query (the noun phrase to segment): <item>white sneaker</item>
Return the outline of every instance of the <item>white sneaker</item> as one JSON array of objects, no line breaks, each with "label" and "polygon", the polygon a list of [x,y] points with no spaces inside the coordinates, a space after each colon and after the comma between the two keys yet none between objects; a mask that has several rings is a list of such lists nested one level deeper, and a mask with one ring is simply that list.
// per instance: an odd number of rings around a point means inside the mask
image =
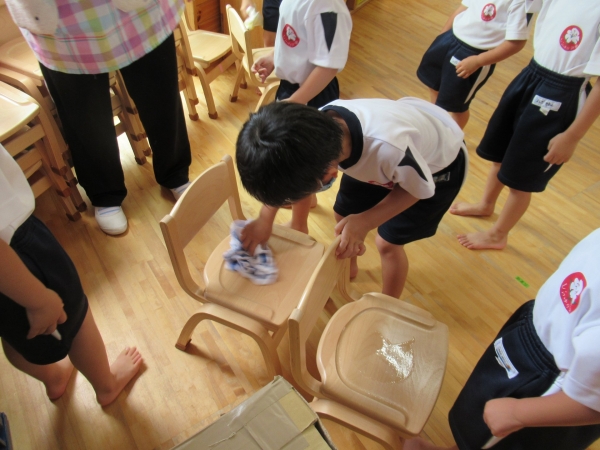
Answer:
[{"label": "white sneaker", "polygon": [[123,233],[127,230],[128,224],[127,219],[121,207],[119,206],[112,207],[95,207],[95,218],[101,230],[109,235],[118,235]]},{"label": "white sneaker", "polygon": [[174,197],[176,201],[182,196],[186,189],[190,186],[191,182],[188,182],[176,188],[170,190],[173,194]]}]

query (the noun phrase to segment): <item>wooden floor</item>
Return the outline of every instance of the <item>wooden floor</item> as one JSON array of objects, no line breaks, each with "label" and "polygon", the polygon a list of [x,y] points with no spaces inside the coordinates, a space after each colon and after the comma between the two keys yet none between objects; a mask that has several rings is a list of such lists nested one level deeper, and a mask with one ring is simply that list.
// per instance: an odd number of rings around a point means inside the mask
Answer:
[{"label": "wooden floor", "polygon": [[[108,237],[97,228],[91,207],[77,223],[68,222],[55,198],[47,193],[39,199],[36,213],[52,230],[76,264],[111,361],[125,345],[138,345],[145,359],[145,368],[113,405],[103,409],[96,404],[92,388],[80,374],[74,375],[65,395],[55,403],[48,400],[41,384],[14,369],[0,356],[0,409],[9,416],[15,449],[168,449],[212,422],[269,381],[258,347],[252,341],[236,332],[211,323],[202,323],[196,330],[188,353],[173,347],[181,327],[198,305],[177,285],[157,222],[172,208],[171,195],[154,182],[151,159],[143,167],[136,164],[126,141],[121,140],[123,164],[129,193],[123,205],[129,220],[129,231],[121,237]],[[436,444],[452,444],[446,414],[479,357],[511,312],[533,296],[576,242],[600,225],[600,159],[599,154],[600,128],[596,125],[582,141],[573,159],[555,176],[546,192],[534,196],[530,209],[511,234],[505,251],[469,251],[457,244],[456,233],[488,229],[498,215],[482,219],[445,216],[435,237],[406,246],[411,265],[403,299],[430,311],[450,327],[450,354],[441,395],[423,434]],[[339,77],[343,98],[377,97],[394,99],[405,96],[428,98],[428,91],[414,76],[420,58],[458,2],[435,0],[373,0],[354,14],[354,28],[348,64]],[[235,75],[231,70],[212,84],[220,118],[210,121],[203,101],[199,105],[200,121],[187,123],[193,151],[192,178],[233,150],[237,132],[259,99],[253,90],[241,91],[237,104],[228,102]],[[500,65],[472,105],[472,118],[465,131],[471,158],[470,174],[460,197],[470,201],[480,198],[489,165],[477,157],[474,151],[503,89],[532,56],[530,42],[524,51]],[[332,240],[334,189],[319,195],[319,206],[311,212],[309,224],[312,236],[326,244]],[[368,253],[359,261],[361,271],[353,287],[362,292],[380,290],[381,276],[380,264],[372,233],[368,237]],[[216,238],[227,235],[225,214],[207,234],[193,242],[191,253],[199,270]],[[378,449],[378,444],[325,421],[339,449]],[[253,216],[260,206],[243,191],[243,205],[248,216]],[[287,222],[290,212],[283,211],[277,221]]]}]

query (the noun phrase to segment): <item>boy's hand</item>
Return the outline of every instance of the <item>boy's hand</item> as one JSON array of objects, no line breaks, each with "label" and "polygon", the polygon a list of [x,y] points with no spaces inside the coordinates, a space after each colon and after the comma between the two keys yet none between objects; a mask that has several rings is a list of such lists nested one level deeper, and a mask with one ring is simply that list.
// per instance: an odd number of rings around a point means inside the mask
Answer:
[{"label": "boy's hand", "polygon": [[365,227],[363,223],[357,215],[349,215],[338,222],[334,229],[336,237],[341,234],[342,237],[339,245],[336,251],[336,255],[339,259],[350,258],[356,256],[361,256],[365,253],[366,249],[364,242],[369,229]]},{"label": "boy's hand", "polygon": [[243,247],[250,255],[254,255],[256,247],[261,244],[266,244],[272,233],[272,224],[264,220],[259,217],[259,218],[246,225],[240,234],[241,241]]},{"label": "boy's hand", "polygon": [[456,65],[456,72],[459,77],[466,79],[477,70],[481,67],[478,61],[477,55],[476,55],[465,58]]},{"label": "boy's hand", "polygon": [[53,290],[47,289],[44,298],[40,299],[41,306],[37,308],[26,308],[26,312],[30,327],[29,331],[27,335],[27,339],[31,339],[42,334],[50,334],[56,330],[57,324],[65,323],[67,316],[63,308],[63,303],[60,297]]},{"label": "boy's hand", "polygon": [[548,152],[543,159],[550,164],[560,165],[570,160],[578,144],[579,140],[569,136],[567,132],[563,132],[551,139],[548,145]]},{"label": "boy's hand", "polygon": [[274,68],[274,62],[273,58],[274,56],[272,52],[270,54],[262,57],[257,60],[253,65],[251,69],[253,73],[257,74],[263,83],[264,83],[268,76],[273,72]]},{"label": "boy's hand", "polygon": [[500,398],[488,401],[485,406],[483,417],[485,422],[494,436],[499,437],[504,437],[524,427],[524,425],[516,418],[514,413],[518,400],[513,398]]}]

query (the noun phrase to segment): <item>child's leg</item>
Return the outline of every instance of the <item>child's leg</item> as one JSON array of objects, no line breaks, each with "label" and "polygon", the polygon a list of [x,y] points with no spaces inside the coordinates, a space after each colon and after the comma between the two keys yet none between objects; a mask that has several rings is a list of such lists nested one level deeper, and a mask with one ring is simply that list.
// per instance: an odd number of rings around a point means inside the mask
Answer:
[{"label": "child's leg", "polygon": [[98,403],[104,407],[114,401],[118,395],[139,370],[142,363],[142,358],[137,348],[125,348],[113,363],[109,366],[105,345],[93,318],[91,311],[89,309],[79,331],[73,341],[69,356],[73,364],[91,383],[96,393]]},{"label": "child's leg", "polygon": [[403,450],[458,450],[458,446],[455,445],[449,448],[436,446],[433,444],[419,437],[407,440],[406,440],[403,447]]},{"label": "child's leg", "polygon": [[489,231],[474,233],[458,236],[459,242],[464,246],[470,249],[502,249],[506,246],[507,242],[508,233],[516,224],[525,213],[531,201],[531,192],[527,192],[510,189],[509,195],[506,203],[496,222]]},{"label": "child's leg", "polygon": [[403,245],[395,245],[386,241],[378,234],[376,238],[376,245],[381,257],[381,261],[383,285],[382,293],[392,297],[399,298],[403,290],[407,277],[409,265],[408,259]]},{"label": "child's leg", "polygon": [[315,201],[316,203],[316,195],[313,194],[297,202],[292,204],[292,217],[291,221],[289,225],[292,229],[300,231],[304,233],[308,234],[308,217],[310,209],[312,207],[312,202]]},{"label": "child's leg", "polygon": [[499,180],[497,176],[501,166],[501,163],[493,163],[487,178],[483,196],[481,200],[477,203],[473,204],[465,202],[458,202],[452,205],[449,211],[452,214],[464,216],[489,216],[493,214],[496,202],[504,186]]},{"label": "child's leg", "polygon": [[[357,256],[350,258],[350,279],[355,279],[358,273]],[[344,217],[334,212],[334,216],[337,223],[344,218]]]},{"label": "child's leg", "polygon": [[430,102],[434,104],[436,103],[439,92],[439,91],[434,90],[430,88],[429,87],[430,95]]},{"label": "child's leg", "polygon": [[28,361],[9,344],[2,338],[2,344],[4,352],[9,362],[15,367],[21,371],[44,383],[46,388],[46,392],[50,400],[55,400],[62,396],[65,391],[73,369],[73,366],[68,357],[62,360],[52,364],[42,365],[33,364]]},{"label": "child's leg", "polygon": [[467,124],[470,117],[470,112],[468,109],[467,111],[461,112],[451,112],[450,114],[454,120],[460,127],[462,129],[464,129]]}]

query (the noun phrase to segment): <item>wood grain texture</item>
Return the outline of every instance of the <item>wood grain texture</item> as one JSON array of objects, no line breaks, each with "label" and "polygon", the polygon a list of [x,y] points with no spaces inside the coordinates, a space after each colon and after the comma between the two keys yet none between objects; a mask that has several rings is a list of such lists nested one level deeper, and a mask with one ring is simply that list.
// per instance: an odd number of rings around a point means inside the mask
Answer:
[{"label": "wood grain texture", "polygon": [[[125,345],[138,345],[145,359],[145,368],[113,405],[103,409],[97,405],[91,385],[78,373],[74,375],[63,398],[53,403],[48,400],[41,384],[12,368],[2,355],[0,359],[0,410],[9,416],[14,444],[16,449],[169,449],[230,410],[270,380],[257,345],[247,336],[208,321],[200,324],[186,353],[173,347],[183,324],[198,305],[177,283],[159,228],[159,221],[173,206],[171,194],[154,181],[151,156],[143,167],[136,164],[125,136],[119,138],[128,194],[123,206],[129,220],[129,231],[120,237],[108,237],[97,228],[91,207],[77,223],[68,222],[48,192],[38,198],[36,213],[51,229],[76,264],[111,361]],[[449,358],[441,394],[422,435],[439,445],[453,443],[446,416],[477,360],[503,324],[518,306],[530,299],[575,244],[600,224],[600,128],[597,123],[581,142],[572,160],[558,173],[544,193],[535,195],[528,211],[510,235],[508,247],[502,251],[468,251],[456,242],[457,233],[488,229],[497,217],[477,219],[445,215],[435,237],[406,246],[411,266],[402,299],[424,309],[449,327]],[[380,97],[394,99],[404,96],[428,98],[428,91],[414,75],[422,55],[459,1],[372,0],[353,14],[354,27],[348,64],[339,76],[342,98]],[[190,177],[195,177],[226,154],[234,155],[237,133],[259,99],[254,89],[241,90],[236,103],[228,102],[236,74],[233,67],[210,84],[219,112],[218,120],[209,120],[203,96],[197,106],[200,120],[187,122],[193,156]],[[481,196],[489,165],[476,156],[475,149],[484,132],[487,121],[507,84],[528,62],[533,52],[530,41],[522,52],[497,66],[496,72],[471,105],[471,119],[465,130],[471,160],[470,173],[459,199],[473,201]],[[220,211],[200,241],[192,243],[190,257],[196,277],[201,275],[205,259],[226,234],[229,226],[226,211]],[[333,240],[335,188],[319,195],[319,204],[309,215],[311,236],[326,245]],[[360,292],[379,291],[381,283],[380,263],[372,232],[367,238],[367,252],[359,261],[360,273],[350,287]],[[381,449],[378,444],[326,420],[325,424],[340,449]],[[243,209],[248,218],[256,215],[260,205],[240,188]],[[280,211],[277,223],[289,221],[290,211]],[[279,348],[280,355],[286,355],[286,337]],[[315,337],[325,324],[325,315],[318,324]],[[515,279],[524,279],[528,288]],[[498,207],[506,200],[502,194]],[[591,449],[600,450],[598,442]]]}]

